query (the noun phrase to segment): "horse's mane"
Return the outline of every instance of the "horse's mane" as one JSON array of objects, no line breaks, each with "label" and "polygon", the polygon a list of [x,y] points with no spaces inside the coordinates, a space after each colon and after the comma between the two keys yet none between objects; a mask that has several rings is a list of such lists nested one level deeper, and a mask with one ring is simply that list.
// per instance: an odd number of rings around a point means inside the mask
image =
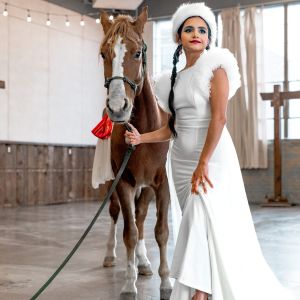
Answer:
[{"label": "horse's mane", "polygon": [[136,37],[133,33],[133,19],[131,16],[125,15],[119,15],[114,21],[103,40],[102,44],[108,44],[110,45],[109,50],[111,53],[109,54],[112,54],[115,45],[117,41],[117,36],[125,37],[129,40],[135,43],[136,43]]}]

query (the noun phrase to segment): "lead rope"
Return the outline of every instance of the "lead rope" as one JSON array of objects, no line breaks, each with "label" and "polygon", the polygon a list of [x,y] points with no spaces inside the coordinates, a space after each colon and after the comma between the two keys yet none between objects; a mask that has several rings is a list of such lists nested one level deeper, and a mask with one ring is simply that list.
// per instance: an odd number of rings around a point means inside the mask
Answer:
[{"label": "lead rope", "polygon": [[[89,225],[79,240],[71,251],[65,259],[57,269],[52,275],[45,283],[29,300],[36,300],[39,296],[51,283],[64,267],[68,262],[77,250],[85,238],[92,228],[102,211],[115,189],[123,173],[132,154],[136,147],[133,145],[129,145],[125,154],[123,160],[122,164],[110,188],[103,201],[97,212]],[[132,128],[126,122],[124,125],[128,131],[132,132]]]}]

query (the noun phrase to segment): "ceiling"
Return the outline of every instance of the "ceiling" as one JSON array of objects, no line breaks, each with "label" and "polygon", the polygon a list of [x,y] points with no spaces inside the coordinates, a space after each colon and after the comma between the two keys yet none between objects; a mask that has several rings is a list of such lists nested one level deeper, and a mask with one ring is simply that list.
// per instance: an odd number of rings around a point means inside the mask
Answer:
[{"label": "ceiling", "polygon": [[[80,14],[88,15],[95,18],[99,16],[99,10],[104,9],[110,13],[115,15],[120,13],[125,14],[129,14],[133,16],[136,16],[143,6],[148,5],[149,19],[156,19],[170,17],[181,3],[186,2],[198,2],[203,0],[127,0],[44,0],[49,2],[74,11]],[[214,10],[218,10],[239,5],[243,6],[267,4],[289,2],[297,2],[300,0],[228,0],[206,0],[205,3]]]},{"label": "ceiling", "polygon": [[134,16],[136,15],[136,11],[138,7],[144,0],[46,0],[46,1],[71,10],[84,15],[88,15],[95,18],[99,16],[99,10],[104,9],[108,12],[118,14],[120,13],[125,14],[129,14]]},{"label": "ceiling", "polygon": [[112,9],[110,8],[117,9],[132,10],[136,10],[138,7],[143,1],[144,0],[125,0],[127,1],[121,0],[93,0],[93,7],[96,8]]}]

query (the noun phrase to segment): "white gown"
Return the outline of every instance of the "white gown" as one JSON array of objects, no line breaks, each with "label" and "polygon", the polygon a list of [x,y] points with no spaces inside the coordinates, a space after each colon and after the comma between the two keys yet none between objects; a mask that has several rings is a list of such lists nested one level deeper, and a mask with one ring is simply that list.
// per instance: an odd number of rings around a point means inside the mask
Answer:
[{"label": "white gown", "polygon": [[[286,300],[291,299],[289,292],[281,286],[263,256],[256,234],[245,191],[237,155],[228,130],[224,128],[217,146],[209,162],[209,176],[215,188],[208,188],[208,194],[200,190],[200,195],[191,195],[191,178],[199,159],[205,140],[211,116],[209,100],[210,86],[210,81],[213,75],[212,71],[219,67],[225,69],[229,82],[229,94],[231,98],[241,83],[236,61],[232,54],[226,49],[214,48],[204,52],[193,66],[179,73],[174,88],[174,105],[176,112],[176,128],[178,136],[174,141],[170,151],[172,175],[178,200],[182,211],[182,220],[180,226],[171,268],[171,277],[176,279],[170,300],[190,300],[194,293],[194,288],[211,294],[212,300]],[[155,92],[160,106],[168,112],[168,96],[170,89],[170,75],[164,73],[155,84]]]}]

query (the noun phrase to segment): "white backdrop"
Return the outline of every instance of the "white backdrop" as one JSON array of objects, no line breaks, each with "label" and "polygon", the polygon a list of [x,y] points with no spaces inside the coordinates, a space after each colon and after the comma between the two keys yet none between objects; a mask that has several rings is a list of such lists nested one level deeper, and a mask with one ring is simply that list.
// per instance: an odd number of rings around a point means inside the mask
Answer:
[{"label": "white backdrop", "polygon": [[[26,19],[27,11],[19,8],[8,6],[9,17],[0,16],[0,80],[6,80],[6,90],[0,90],[0,140],[11,141],[69,144],[95,144],[96,140],[89,131],[97,124],[101,117],[106,91],[103,86],[103,70],[102,61],[98,62],[98,55],[99,43],[103,36],[101,24],[95,24],[95,19],[85,17],[85,26],[79,26],[80,15],[55,5],[50,4],[40,0],[10,0],[10,4],[50,13],[52,25],[48,27],[45,23],[46,19],[45,15],[31,12],[32,23],[27,23]],[[65,27],[65,16],[51,16],[51,13],[68,14],[71,23],[70,27]]]}]

